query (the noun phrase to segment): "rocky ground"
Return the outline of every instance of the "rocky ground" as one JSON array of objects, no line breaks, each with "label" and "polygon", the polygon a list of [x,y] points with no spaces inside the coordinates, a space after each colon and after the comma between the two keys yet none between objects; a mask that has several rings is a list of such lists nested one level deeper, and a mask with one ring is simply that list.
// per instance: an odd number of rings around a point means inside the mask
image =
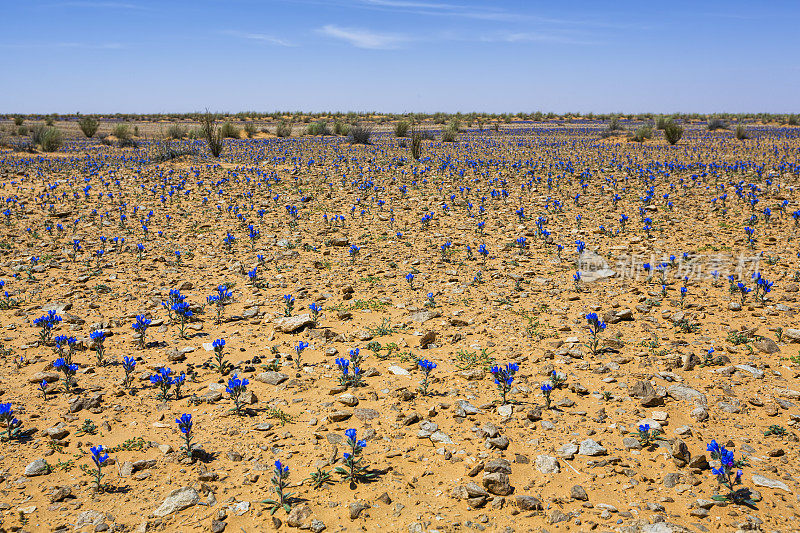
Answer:
[{"label": "rocky ground", "polygon": [[[368,147],[332,137],[229,140],[219,161],[202,152],[169,159],[151,142],[132,150],[74,139],[54,155],[1,152],[0,276],[3,286],[0,404],[9,404],[16,422],[0,424],[0,529],[7,531],[264,531],[301,529],[315,531],[680,531],[799,531],[797,422],[800,418],[797,216],[798,128],[758,127],[748,141],[693,125],[678,145],[597,140],[603,124],[566,124],[509,125],[498,132],[464,132],[454,144],[426,140],[421,161],[413,161],[403,140],[380,133]],[[706,448],[714,440],[732,452],[741,475],[735,499],[712,471],[724,467]],[[350,427],[365,446],[357,456],[370,479],[343,481]],[[271,511],[276,460],[288,468],[287,507]],[[184,383],[165,398],[151,379],[166,366]],[[93,479],[92,447],[101,444],[108,455],[99,486]],[[71,351],[61,336],[74,337],[74,386],[65,383],[70,368],[53,364]],[[492,369],[517,366],[504,398]],[[337,358],[361,367],[360,380],[343,380]],[[191,458],[176,418],[191,413]],[[168,309],[172,290],[179,290],[192,316]],[[229,391],[233,375],[250,380],[236,405]],[[233,294],[223,306],[208,300],[222,284]],[[215,363],[214,340],[224,338],[225,369]],[[150,321],[143,340],[132,327],[138,315]],[[315,485],[311,474],[328,471],[331,482]],[[51,311],[59,317],[48,330],[39,319]],[[598,315],[596,343],[586,316]],[[436,363],[426,382],[421,360]],[[137,361],[126,382],[123,361]]]}]

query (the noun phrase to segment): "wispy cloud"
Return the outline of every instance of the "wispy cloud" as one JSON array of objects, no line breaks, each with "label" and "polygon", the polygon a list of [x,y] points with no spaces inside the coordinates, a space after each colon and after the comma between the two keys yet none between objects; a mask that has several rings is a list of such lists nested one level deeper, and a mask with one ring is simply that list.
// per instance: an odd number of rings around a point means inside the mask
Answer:
[{"label": "wispy cloud", "polygon": [[370,49],[395,49],[411,40],[409,37],[401,34],[391,33],[382,33],[360,28],[347,28],[334,25],[325,25],[317,31],[326,36],[344,41],[357,48]]},{"label": "wispy cloud", "polygon": [[247,32],[231,30],[221,32],[222,34],[242,39],[268,44],[286,47],[293,47],[296,46],[292,43],[283,39],[267,34],[261,33]]},{"label": "wispy cloud", "polygon": [[539,32],[507,32],[505,33],[481,37],[480,41],[489,42],[526,43],[532,42],[565,44],[580,45],[593,45],[602,44],[598,41],[583,39],[557,33]]}]

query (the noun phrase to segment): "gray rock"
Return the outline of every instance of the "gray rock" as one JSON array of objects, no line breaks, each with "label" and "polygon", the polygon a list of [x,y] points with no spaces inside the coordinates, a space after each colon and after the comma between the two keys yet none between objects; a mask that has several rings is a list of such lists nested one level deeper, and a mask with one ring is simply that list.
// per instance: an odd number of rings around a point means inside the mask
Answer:
[{"label": "gray rock", "polygon": [[42,457],[33,461],[27,465],[24,472],[26,477],[34,477],[42,475],[50,474],[50,467],[47,462]]},{"label": "gray rock", "polygon": [[588,501],[588,495],[585,489],[580,485],[574,485],[571,489],[570,496],[574,499],[584,501]]},{"label": "gray rock", "polygon": [[277,385],[287,380],[289,376],[280,372],[272,371],[267,371],[258,374],[255,378],[255,380],[272,385]]},{"label": "gray rock", "polygon": [[529,511],[542,510],[543,506],[542,502],[537,498],[530,496],[521,495],[516,497],[516,501],[517,507],[521,510],[525,511]]},{"label": "gray rock", "polygon": [[500,472],[496,472],[492,473],[485,473],[483,479],[483,486],[489,493],[500,496],[506,496],[513,493],[514,488],[510,485],[508,475]]},{"label": "gray rock", "polygon": [[87,510],[78,515],[73,529],[78,530],[88,526],[96,527],[103,523],[104,523],[105,518],[103,514],[94,510]]},{"label": "gray rock", "polygon": [[567,443],[558,448],[557,452],[560,457],[564,459],[573,459],[579,450],[579,445],[572,443]]},{"label": "gray rock", "polygon": [[[735,368],[741,371],[751,373],[755,379],[762,379],[764,376],[764,372],[761,370],[752,366],[748,365],[740,364],[742,365],[736,365]],[[766,352],[769,353],[775,353],[773,352]]]},{"label": "gray rock", "polygon": [[434,318],[440,317],[441,313],[436,310],[424,310],[410,314],[410,320],[422,324]]},{"label": "gray rock", "polygon": [[690,387],[683,385],[671,385],[666,389],[669,396],[677,400],[687,401],[705,406],[707,406],[707,400],[705,395],[699,391]]},{"label": "gray rock", "polygon": [[757,486],[765,487],[774,489],[781,490],[791,493],[792,492],[788,486],[783,482],[778,480],[774,480],[758,474],[754,474],[752,477],[753,484]]},{"label": "gray rock", "polygon": [[490,473],[495,472],[501,472],[507,474],[511,474],[511,464],[508,460],[501,458],[491,460],[484,465],[484,472]]},{"label": "gray rock", "polygon": [[537,455],[535,461],[535,466],[541,473],[546,474],[554,474],[559,472],[560,470],[557,458],[551,456],[545,455]]},{"label": "gray rock", "polygon": [[780,352],[780,348],[774,341],[770,339],[765,337],[761,337],[753,343],[753,347],[764,353],[768,354],[772,354]]},{"label": "gray rock", "polygon": [[152,513],[160,518],[182,510],[195,505],[199,503],[200,497],[198,493],[194,488],[188,487],[182,487],[171,492],[158,508]]},{"label": "gray rock", "polygon": [[274,320],[274,323],[277,330],[284,333],[292,333],[302,328],[309,326],[314,327],[315,322],[309,313],[290,317],[281,317]]},{"label": "gray rock", "polygon": [[357,519],[364,510],[370,508],[370,505],[360,501],[349,503],[349,507],[348,505],[350,519],[353,520]]},{"label": "gray rock", "polygon": [[623,437],[623,444],[627,450],[641,450],[642,446],[638,438],[631,437]]},{"label": "gray rock", "polygon": [[432,442],[440,444],[454,444],[450,437],[441,431],[437,430],[431,434],[430,439]]},{"label": "gray rock", "polygon": [[407,370],[401,367],[396,365],[391,365],[393,366],[388,367],[388,371],[394,375],[409,376],[410,374]]},{"label": "gray rock", "polygon": [[791,343],[800,343],[800,329],[788,328],[783,331],[783,339],[784,339]]},{"label": "gray rock", "polygon": [[591,439],[586,439],[580,443],[578,453],[579,455],[590,456],[599,456],[607,454],[607,450],[602,446],[595,441]]},{"label": "gray rock", "polygon": [[481,410],[474,406],[469,402],[465,400],[458,400],[455,407],[454,412],[454,416],[459,417],[464,417],[479,414]]},{"label": "gray rock", "polygon": [[697,407],[691,411],[690,416],[696,420],[700,422],[707,420],[709,417],[707,410],[703,407]]}]

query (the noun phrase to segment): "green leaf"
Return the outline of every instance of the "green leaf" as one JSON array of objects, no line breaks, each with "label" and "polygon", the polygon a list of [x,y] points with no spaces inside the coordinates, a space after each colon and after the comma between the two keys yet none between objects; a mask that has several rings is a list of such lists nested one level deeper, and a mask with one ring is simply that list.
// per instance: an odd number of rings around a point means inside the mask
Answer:
[{"label": "green leaf", "polygon": [[727,496],[717,495],[713,495],[712,498],[713,500],[718,501],[728,501],[728,497]]}]

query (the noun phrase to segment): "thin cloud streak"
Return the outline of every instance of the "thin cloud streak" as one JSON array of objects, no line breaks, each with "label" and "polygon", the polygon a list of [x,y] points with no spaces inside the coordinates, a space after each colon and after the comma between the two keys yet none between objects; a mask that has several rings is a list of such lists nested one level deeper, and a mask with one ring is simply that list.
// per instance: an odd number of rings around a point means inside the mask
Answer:
[{"label": "thin cloud streak", "polygon": [[409,37],[399,34],[374,32],[370,30],[359,28],[347,28],[329,24],[317,30],[320,34],[343,41],[357,48],[379,50],[397,49],[403,44],[411,40]]},{"label": "thin cloud streak", "polygon": [[297,46],[292,43],[283,39],[267,34],[230,30],[221,32],[222,34],[242,39],[280,46],[287,47],[292,47]]}]

